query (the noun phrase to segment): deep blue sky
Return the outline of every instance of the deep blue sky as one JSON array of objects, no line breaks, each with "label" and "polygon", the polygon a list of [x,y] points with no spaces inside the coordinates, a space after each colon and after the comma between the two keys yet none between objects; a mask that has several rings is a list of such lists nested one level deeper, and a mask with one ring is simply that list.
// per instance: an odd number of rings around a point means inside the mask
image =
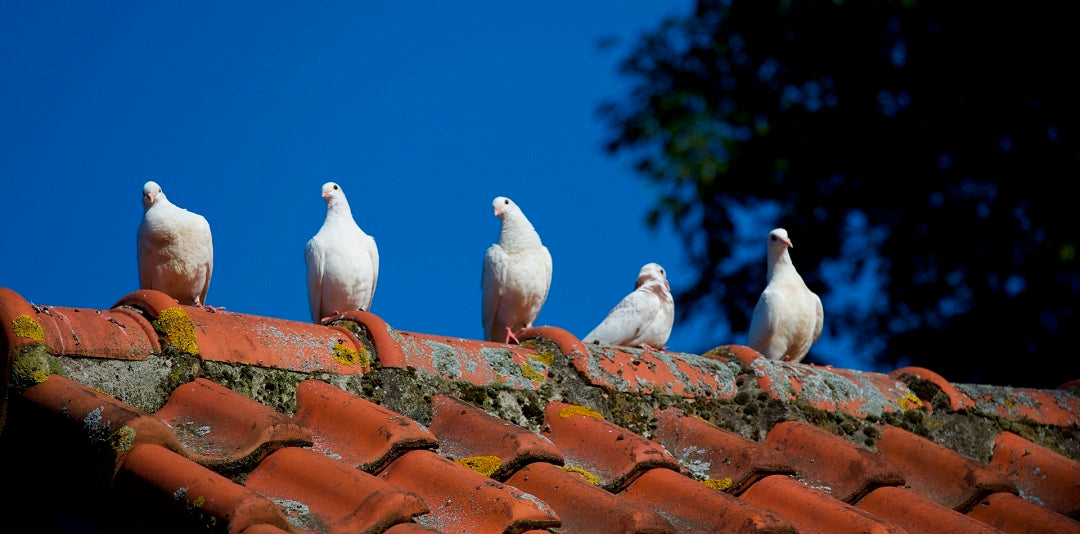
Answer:
[{"label": "deep blue sky", "polygon": [[[238,312],[309,321],[303,248],[326,214],[320,186],[331,179],[344,187],[358,224],[378,241],[382,270],[371,310],[397,329],[480,339],[480,272],[483,253],[498,236],[499,222],[490,209],[494,196],[509,196],[521,206],[554,256],[552,291],[536,323],[560,326],[582,338],[633,286],[639,267],[654,260],[668,269],[674,287],[688,280],[678,240],[668,230],[648,231],[643,217],[657,194],[623,162],[602,152],[606,132],[595,111],[601,102],[628,93],[616,66],[643,31],[693,5],[685,2],[457,2],[335,3],[317,8],[290,2],[231,3],[9,2],[0,5],[0,136],[5,222],[0,228],[0,284],[39,304],[103,309],[137,288],[135,234],[142,215],[141,186],[147,180],[159,181],[171,202],[206,216],[212,226],[216,264],[207,303]],[[701,322],[697,327],[675,327],[668,348],[694,353],[724,343],[745,343],[745,333]],[[597,46],[615,37],[613,48]]]}]

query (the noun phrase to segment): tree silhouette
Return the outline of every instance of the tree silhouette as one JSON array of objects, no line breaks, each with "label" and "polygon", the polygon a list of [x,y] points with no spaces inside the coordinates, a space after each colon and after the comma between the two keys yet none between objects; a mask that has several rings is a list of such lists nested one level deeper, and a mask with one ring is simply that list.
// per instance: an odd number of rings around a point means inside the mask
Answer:
[{"label": "tree silhouette", "polygon": [[[826,331],[833,336],[853,335],[861,347],[872,347],[880,367],[915,365],[932,369],[951,381],[1053,388],[1080,375],[1078,297],[1080,288],[1078,193],[1080,176],[1080,61],[1080,42],[1062,3],[1032,7],[1004,3],[928,2],[699,0],[693,14],[670,19],[643,37],[620,67],[633,86],[627,96],[601,105],[600,113],[611,129],[609,153],[631,155],[639,173],[657,184],[662,194],[648,217],[649,225],[673,224],[697,273],[696,282],[676,292],[680,323],[702,314],[728,322],[734,332],[745,332],[750,312],[764,284],[764,231],[747,240],[745,216],[763,207],[776,207],[774,224],[787,228],[796,246],[792,255],[801,274],[826,303]],[[851,298],[858,281],[871,280],[870,300]],[[807,361],[830,362],[813,348]]]}]

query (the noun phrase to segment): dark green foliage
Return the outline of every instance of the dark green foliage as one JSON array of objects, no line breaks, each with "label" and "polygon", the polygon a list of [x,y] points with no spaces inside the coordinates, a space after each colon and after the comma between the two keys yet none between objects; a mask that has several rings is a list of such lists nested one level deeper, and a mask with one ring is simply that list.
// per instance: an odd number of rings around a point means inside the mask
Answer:
[{"label": "dark green foliage", "polygon": [[[739,233],[740,210],[778,207],[775,225],[787,228],[796,246],[792,255],[805,280],[826,302],[826,335],[854,335],[862,346],[874,347],[881,371],[908,364],[931,368],[951,381],[1053,388],[1080,375],[1080,358],[1072,338],[1080,331],[1077,194],[1080,189],[1080,33],[1072,30],[1067,3],[1029,5],[967,2],[701,1],[687,18],[667,21],[643,38],[621,68],[634,87],[625,98],[600,107],[612,131],[609,152],[632,156],[639,173],[662,189],[649,223],[670,223],[682,237],[698,276],[694,284],[676,290],[680,321],[703,314],[728,321],[737,336],[746,331],[751,310],[764,284],[764,231],[748,237]],[[861,279],[877,280],[878,306],[845,306],[837,299]],[[808,360],[825,360],[816,346]]]}]

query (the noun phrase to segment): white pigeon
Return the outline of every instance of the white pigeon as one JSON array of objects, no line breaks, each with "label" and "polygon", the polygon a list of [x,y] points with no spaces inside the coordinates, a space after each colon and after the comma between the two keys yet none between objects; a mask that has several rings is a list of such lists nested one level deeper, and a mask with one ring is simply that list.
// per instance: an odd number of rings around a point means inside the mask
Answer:
[{"label": "white pigeon", "polygon": [[552,257],[532,225],[518,206],[510,198],[498,197],[493,200],[494,213],[501,221],[501,229],[498,242],[488,248],[484,258],[481,284],[482,296],[482,322],[486,340],[508,342],[512,339],[517,343],[516,332],[531,327],[547,298],[552,276]]},{"label": "white pigeon", "polygon": [[137,259],[140,288],[161,291],[185,305],[204,306],[210,283],[213,267],[213,247],[210,226],[204,217],[172,204],[155,181],[148,181],[143,186],[142,201],[144,208],[144,214],[137,233]]},{"label": "white pigeon", "polygon": [[674,319],[674,304],[665,270],[658,263],[648,263],[640,269],[635,286],[635,290],[624,297],[608,314],[602,322],[582,339],[587,343],[596,341],[606,344],[635,347],[640,347],[650,350],[662,350],[670,336]]},{"label": "white pigeon", "polygon": [[379,255],[375,240],[360,229],[353,218],[350,206],[342,189],[337,183],[327,182],[322,186],[321,193],[327,207],[325,219],[320,229],[306,244],[305,254],[309,303],[312,320],[317,323],[325,318],[349,311],[358,310],[369,311],[377,283],[379,268]]},{"label": "white pigeon", "polygon": [[788,249],[794,247],[785,229],[777,227],[768,234],[768,248],[767,284],[756,305],[751,319],[748,336],[748,345],[768,358],[796,362],[801,361],[820,336],[823,325],[823,310],[820,298],[807,287],[793,265]]}]

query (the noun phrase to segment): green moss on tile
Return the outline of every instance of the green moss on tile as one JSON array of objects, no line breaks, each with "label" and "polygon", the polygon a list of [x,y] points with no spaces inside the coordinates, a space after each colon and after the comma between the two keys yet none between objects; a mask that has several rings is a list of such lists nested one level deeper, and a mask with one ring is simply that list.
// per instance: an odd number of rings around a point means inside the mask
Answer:
[{"label": "green moss on tile", "polygon": [[12,322],[12,329],[14,334],[20,337],[28,338],[40,343],[44,343],[44,332],[42,326],[33,318],[26,314],[16,317]]},{"label": "green moss on tile", "polygon": [[115,452],[126,452],[131,450],[135,441],[136,435],[136,431],[130,426],[124,425],[118,430],[109,435],[109,444]]},{"label": "green moss on tile", "polygon": [[178,307],[163,310],[152,323],[156,331],[165,337],[167,341],[181,351],[194,355],[199,355],[199,349],[196,330],[193,322],[183,309]]},{"label": "green moss on tile", "polygon": [[15,350],[12,354],[10,372],[10,385],[20,393],[33,386],[46,381],[53,374],[63,374],[63,370],[54,356],[50,354],[45,346],[35,344]]}]

